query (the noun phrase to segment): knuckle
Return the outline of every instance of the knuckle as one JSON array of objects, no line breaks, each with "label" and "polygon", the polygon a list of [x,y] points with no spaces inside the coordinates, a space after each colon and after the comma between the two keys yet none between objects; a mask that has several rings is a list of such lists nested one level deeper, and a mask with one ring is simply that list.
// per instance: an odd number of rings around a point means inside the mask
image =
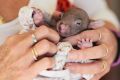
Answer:
[{"label": "knuckle", "polygon": [[46,39],[43,39],[42,42],[44,43],[48,43],[50,42]]},{"label": "knuckle", "polygon": [[45,36],[46,35],[49,34],[49,28],[46,26],[42,25],[42,26],[39,27],[41,28],[38,28],[37,32],[43,32]]},{"label": "knuckle", "polygon": [[56,40],[55,41],[57,44],[59,42],[60,38],[59,34],[56,32],[54,33],[57,35],[54,36]]},{"label": "knuckle", "polygon": [[46,66],[50,66],[48,67],[52,66],[52,62],[50,58],[46,57],[45,59],[44,57],[44,60],[46,63],[45,62]]},{"label": "knuckle", "polygon": [[46,34],[49,34],[50,32],[49,28],[47,27],[45,27],[44,30]]},{"label": "knuckle", "polygon": [[50,48],[50,42],[48,40],[44,39],[42,42],[46,48]]},{"label": "knuckle", "polygon": [[42,49],[46,52],[48,52],[48,51],[50,48],[50,42],[48,40],[44,39],[45,40],[42,40],[34,46],[36,47],[34,48]]},{"label": "knuckle", "polygon": [[39,47],[41,47],[42,45],[42,49],[46,50],[46,53],[50,48],[50,42],[47,40],[45,39],[39,42],[39,43],[34,46]]}]

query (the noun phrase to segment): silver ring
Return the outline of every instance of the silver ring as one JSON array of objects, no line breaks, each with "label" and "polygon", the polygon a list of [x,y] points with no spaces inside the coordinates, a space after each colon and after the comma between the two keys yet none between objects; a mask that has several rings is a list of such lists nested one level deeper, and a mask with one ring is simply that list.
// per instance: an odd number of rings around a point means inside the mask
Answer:
[{"label": "silver ring", "polygon": [[33,33],[32,35],[32,39],[33,43],[36,43],[37,41],[37,39],[35,35]]},{"label": "silver ring", "polygon": [[38,60],[37,59],[38,54],[35,48],[33,48],[32,51],[33,56],[34,60]]}]

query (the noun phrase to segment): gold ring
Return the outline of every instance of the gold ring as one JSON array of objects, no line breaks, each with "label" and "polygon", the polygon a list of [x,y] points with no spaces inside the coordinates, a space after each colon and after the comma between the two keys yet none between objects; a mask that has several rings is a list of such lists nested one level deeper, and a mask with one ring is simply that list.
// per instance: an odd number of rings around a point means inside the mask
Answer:
[{"label": "gold ring", "polygon": [[33,56],[34,60],[38,60],[37,59],[38,54],[35,48],[33,48],[32,51]]},{"label": "gold ring", "polygon": [[35,34],[32,34],[32,39],[33,43],[36,43],[37,42],[37,38],[36,38]]},{"label": "gold ring", "polygon": [[102,61],[102,72],[106,69],[107,65],[107,62],[106,61]]},{"label": "gold ring", "polygon": [[103,46],[105,48],[106,52],[105,57],[107,56],[109,51],[106,45],[104,43]]},{"label": "gold ring", "polygon": [[4,23],[4,19],[1,15],[0,17],[0,24],[3,24]]}]

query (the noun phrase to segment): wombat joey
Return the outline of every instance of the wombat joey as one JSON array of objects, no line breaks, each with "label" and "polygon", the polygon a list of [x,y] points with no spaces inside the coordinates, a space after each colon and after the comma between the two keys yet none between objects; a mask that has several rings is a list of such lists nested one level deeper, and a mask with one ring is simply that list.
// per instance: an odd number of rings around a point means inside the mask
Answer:
[{"label": "wombat joey", "polygon": [[[99,27],[103,24],[103,21],[102,20],[98,20],[94,21],[90,20],[88,14],[82,9],[74,7],[73,7],[69,9],[67,9],[69,10],[62,14],[61,17],[59,21],[57,22],[56,27],[57,30],[61,37],[65,37],[64,38],[72,36],[78,34],[83,31],[86,30],[88,30]],[[82,46],[86,47],[90,47],[94,44],[92,44],[92,40],[87,38],[88,39],[83,39],[80,41],[78,41],[78,46],[81,47],[81,46],[84,47]]]},{"label": "wombat joey", "polygon": [[68,37],[79,33],[84,30],[88,29],[88,26],[90,22],[88,15],[85,11],[79,8],[70,8],[69,10],[64,13],[61,17],[61,18],[57,23],[57,31],[59,32],[60,36],[64,37]]}]

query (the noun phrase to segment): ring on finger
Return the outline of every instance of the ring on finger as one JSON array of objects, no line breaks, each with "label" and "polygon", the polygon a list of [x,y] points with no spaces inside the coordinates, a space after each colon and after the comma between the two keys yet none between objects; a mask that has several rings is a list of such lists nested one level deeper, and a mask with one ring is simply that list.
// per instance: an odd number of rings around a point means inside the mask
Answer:
[{"label": "ring on finger", "polygon": [[38,54],[35,48],[33,48],[32,51],[33,56],[34,60],[38,60],[37,59]]},{"label": "ring on finger", "polygon": [[32,40],[33,44],[37,42],[37,38],[36,38],[35,34],[32,34]]},{"label": "ring on finger", "polygon": [[106,71],[105,70],[107,66],[107,62],[106,61],[102,61],[102,71]]},{"label": "ring on finger", "polygon": [[105,48],[106,54],[105,52],[105,57],[109,55],[108,54],[109,51],[106,45],[104,43],[103,46]]}]

